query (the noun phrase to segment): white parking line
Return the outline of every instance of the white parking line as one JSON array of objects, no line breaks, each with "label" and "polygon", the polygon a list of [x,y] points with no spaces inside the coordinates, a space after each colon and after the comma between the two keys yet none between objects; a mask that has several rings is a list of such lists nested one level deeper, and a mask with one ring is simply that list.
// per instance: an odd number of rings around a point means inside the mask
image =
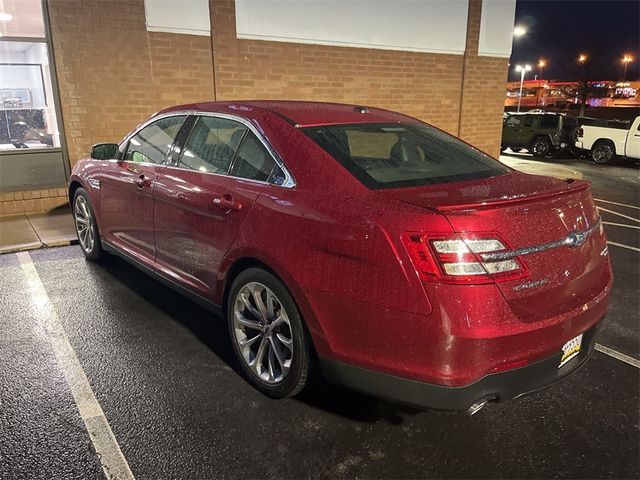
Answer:
[{"label": "white parking line", "polygon": [[615,202],[602,199],[594,198],[595,201],[611,204],[626,207],[640,210],[640,207],[638,206],[631,205],[620,203]]},{"label": "white parking line", "polygon": [[631,250],[640,252],[640,248],[635,247],[622,244],[610,241],[607,241],[608,244],[623,248]]},{"label": "white parking line", "polygon": [[640,368],[640,361],[634,358],[607,347],[600,344],[595,344],[595,350],[610,356],[614,358],[637,368]]},{"label": "white parking line", "polygon": [[607,222],[603,221],[602,223],[605,225],[607,225],[623,227],[634,229],[640,229],[640,226],[638,226],[623,224],[611,222]]},{"label": "white parking line", "polygon": [[103,411],[92,390],[86,375],[69,341],[64,329],[58,320],[56,313],[28,252],[18,252],[17,256],[29,286],[32,302],[41,323],[47,335],[60,367],[64,374],[79,411],[80,415],[84,422],[105,475],[107,479],[133,480],[134,477],[115,437],[108,423]]},{"label": "white parking line", "polygon": [[597,209],[618,216],[634,221],[640,223],[640,219],[635,218],[627,215],[616,212],[612,210],[606,209],[602,207],[596,206]]}]

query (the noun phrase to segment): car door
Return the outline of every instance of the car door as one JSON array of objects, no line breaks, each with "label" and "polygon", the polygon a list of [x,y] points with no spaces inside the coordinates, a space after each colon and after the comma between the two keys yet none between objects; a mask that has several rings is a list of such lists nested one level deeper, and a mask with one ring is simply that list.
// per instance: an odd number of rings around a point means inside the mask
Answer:
[{"label": "car door", "polygon": [[155,221],[156,267],[159,272],[207,298],[215,296],[216,277],[221,262],[230,247],[259,194],[270,186],[268,182],[276,164],[274,159],[256,134],[245,123],[227,118],[204,115],[197,118],[184,145],[176,148],[172,165],[160,172],[154,194],[156,200]]},{"label": "car door", "polygon": [[100,193],[101,233],[105,241],[112,244],[143,263],[152,264],[155,257],[155,251],[153,227],[153,215],[154,205],[153,192],[158,172],[166,166],[165,162],[176,135],[187,115],[176,115],[161,118],[144,126],[129,138],[124,144],[120,159],[112,161],[102,172]]},{"label": "car door", "polygon": [[637,118],[629,131],[627,136],[626,147],[626,151],[625,153],[627,157],[636,159],[640,159],[640,123]]},{"label": "car door", "polygon": [[518,145],[522,147],[528,147],[533,141],[537,134],[536,129],[538,126],[539,116],[535,115],[524,115],[521,120],[520,130],[518,134]]}]

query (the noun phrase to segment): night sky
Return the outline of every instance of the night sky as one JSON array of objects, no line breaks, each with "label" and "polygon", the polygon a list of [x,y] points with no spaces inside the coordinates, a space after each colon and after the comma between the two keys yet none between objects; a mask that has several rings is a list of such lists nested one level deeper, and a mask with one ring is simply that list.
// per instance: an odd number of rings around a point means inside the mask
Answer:
[{"label": "night sky", "polygon": [[525,77],[533,79],[538,72],[537,63],[540,58],[544,58],[547,64],[544,68],[543,75],[544,79],[575,80],[580,76],[577,58],[581,52],[589,56],[584,68],[590,80],[620,80],[623,75],[623,65],[621,61],[624,54],[630,54],[634,61],[628,64],[626,80],[639,78],[640,42],[640,0],[517,0],[515,24],[524,26],[528,31],[523,37],[514,37],[509,80],[519,80],[519,74],[514,71],[514,66],[519,63],[529,63],[534,69]]}]

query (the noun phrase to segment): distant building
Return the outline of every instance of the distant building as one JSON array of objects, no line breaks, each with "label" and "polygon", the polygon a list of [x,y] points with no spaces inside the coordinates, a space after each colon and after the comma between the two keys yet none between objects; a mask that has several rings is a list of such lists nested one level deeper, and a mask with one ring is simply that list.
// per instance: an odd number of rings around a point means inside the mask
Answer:
[{"label": "distant building", "polygon": [[[524,81],[521,102],[522,107],[562,107],[566,105],[578,103],[577,95],[579,85],[578,81],[556,81],[540,79]],[[593,107],[600,106],[640,106],[640,81],[629,81],[625,82],[610,80],[589,81],[589,97],[586,103]],[[518,105],[520,86],[520,81],[507,82],[505,102],[506,107]]]}]

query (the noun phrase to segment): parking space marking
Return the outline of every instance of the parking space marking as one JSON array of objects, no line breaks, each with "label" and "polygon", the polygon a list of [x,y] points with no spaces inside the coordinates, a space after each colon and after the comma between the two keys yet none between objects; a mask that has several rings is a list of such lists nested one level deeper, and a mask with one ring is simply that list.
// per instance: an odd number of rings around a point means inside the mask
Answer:
[{"label": "parking space marking", "polygon": [[616,242],[608,241],[607,242],[608,244],[627,249],[640,252],[640,248],[635,247],[622,244]]},{"label": "parking space marking", "polygon": [[32,302],[51,345],[59,365],[64,374],[81,417],[84,422],[97,455],[107,479],[134,480],[133,475],[100,405],[97,400],[84,371],[62,325],[59,321],[54,308],[28,252],[18,252],[17,256],[24,274],[28,283]]},{"label": "parking space marking", "polygon": [[636,222],[640,223],[640,219],[635,218],[612,210],[606,209],[602,207],[596,206],[597,209],[611,214],[625,218]]},{"label": "parking space marking", "polygon": [[634,229],[640,229],[640,226],[638,226],[623,224],[611,222],[607,222],[603,221],[602,223],[605,225],[607,225],[623,227]]},{"label": "parking space marking", "polygon": [[600,344],[595,344],[595,350],[610,356],[614,358],[637,368],[640,368],[640,361],[634,358],[607,347]]},{"label": "parking space marking", "polygon": [[594,198],[595,201],[611,204],[626,207],[640,210],[640,207],[638,206],[630,205],[622,203],[615,202],[602,199]]}]

